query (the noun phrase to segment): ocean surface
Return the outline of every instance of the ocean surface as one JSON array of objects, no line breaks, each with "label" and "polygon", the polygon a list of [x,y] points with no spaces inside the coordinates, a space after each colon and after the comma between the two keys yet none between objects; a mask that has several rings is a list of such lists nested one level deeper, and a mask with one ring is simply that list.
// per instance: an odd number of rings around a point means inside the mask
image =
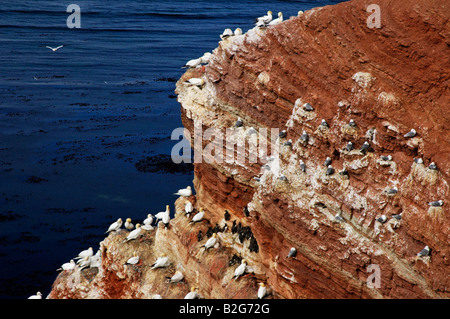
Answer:
[{"label": "ocean surface", "polygon": [[[183,74],[182,64],[216,48],[223,29],[240,27],[244,32],[253,27],[254,19],[270,10],[275,14],[281,10],[286,20],[299,11],[343,1],[203,1],[136,0],[127,1],[75,0],[71,2],[37,0],[0,1],[0,298],[26,298],[40,290],[46,297],[57,274],[56,269],[88,247],[97,250],[107,228],[115,219],[131,217],[134,223],[143,220],[147,214],[163,211],[167,203],[173,207],[175,190],[192,185],[193,171],[190,165],[178,166],[170,164],[170,151],[177,142],[170,139],[172,130],[181,126],[180,109],[174,92],[176,80]],[[81,8],[81,28],[68,28],[66,21],[70,14],[65,11],[72,2]],[[54,53],[45,46],[55,47],[65,45]]]}]

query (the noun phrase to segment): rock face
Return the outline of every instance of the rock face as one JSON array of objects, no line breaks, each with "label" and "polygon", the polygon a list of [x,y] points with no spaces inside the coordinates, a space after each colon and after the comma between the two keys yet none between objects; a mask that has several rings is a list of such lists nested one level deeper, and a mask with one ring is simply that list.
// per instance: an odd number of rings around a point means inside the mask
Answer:
[{"label": "rock face", "polygon": [[[162,227],[146,232],[141,242],[119,243],[127,235],[125,230],[110,235],[101,243],[102,263],[98,270],[88,269],[58,275],[49,298],[150,298],[156,293],[165,298],[181,298],[195,286],[204,298],[255,298],[259,282],[265,282],[273,298],[450,298],[449,260],[450,256],[449,174],[450,132],[449,87],[450,81],[450,8],[447,0],[425,1],[377,1],[381,11],[381,28],[368,28],[367,1],[354,0],[336,5],[313,9],[280,24],[263,29],[255,28],[244,34],[220,41],[206,68],[189,69],[177,83],[178,100],[182,106],[182,119],[192,146],[203,148],[203,161],[195,164],[195,196],[178,199],[175,204],[176,213],[167,230]],[[253,163],[247,159],[258,153],[248,147],[241,149],[215,143],[215,153],[207,152],[212,140],[203,134],[210,127],[227,137],[239,116],[243,120],[244,126],[232,129],[233,137],[241,141],[251,138],[248,128],[286,130],[286,137],[271,136],[267,146],[272,162],[262,155]],[[192,201],[196,210],[205,209],[205,221],[192,225],[183,213],[186,200]],[[166,269],[149,269],[161,252],[168,256],[173,263]],[[248,262],[247,275],[234,281],[232,274],[243,258]],[[246,158],[245,163],[220,161],[215,156],[221,152]],[[218,247],[206,250],[202,247],[216,225]],[[141,256],[141,265],[122,267],[134,250]],[[166,280],[181,268],[185,278],[183,283],[171,284]],[[201,87],[185,84],[187,79],[201,77],[206,82]],[[327,175],[324,160],[331,157],[334,174]],[[416,256],[426,245],[430,248],[430,256]],[[443,206],[434,207],[427,203],[443,199]],[[296,248],[296,257],[286,257],[292,247]],[[417,133],[412,137],[403,136],[414,128]],[[312,112],[304,109],[305,102],[313,107]],[[392,155],[392,160],[382,159],[381,155]],[[354,150],[345,149],[350,140]],[[305,130],[309,139],[300,138]],[[301,170],[300,161],[304,162],[306,170]],[[433,161],[438,169],[428,168]],[[290,139],[293,145],[283,145]],[[329,126],[320,125],[323,119]],[[368,149],[360,149],[368,142]]]}]

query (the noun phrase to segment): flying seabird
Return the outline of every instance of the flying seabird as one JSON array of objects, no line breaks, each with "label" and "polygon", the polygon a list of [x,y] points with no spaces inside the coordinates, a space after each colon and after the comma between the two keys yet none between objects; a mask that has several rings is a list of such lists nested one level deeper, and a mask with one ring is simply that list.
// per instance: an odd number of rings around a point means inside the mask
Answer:
[{"label": "flying seabird", "polygon": [[417,257],[422,257],[431,255],[430,254],[430,248],[427,246],[425,246],[418,254],[417,252]]},{"label": "flying seabird", "polygon": [[241,264],[235,269],[234,276],[235,280],[240,276],[244,274],[246,269],[247,264],[245,259],[242,259]]},{"label": "flying seabird", "polygon": [[289,252],[286,258],[288,258],[295,257],[297,253],[297,251],[295,247],[292,247]]},{"label": "flying seabird", "polygon": [[115,231],[119,230],[122,225],[122,223],[123,223],[121,218],[118,219],[118,220],[110,225],[108,229],[105,233],[105,234],[111,232],[111,231]]},{"label": "flying seabird", "polygon": [[126,265],[131,264],[129,265],[134,265],[138,264],[140,259],[135,250],[133,253],[133,256],[127,260],[128,261],[124,264]]},{"label": "flying seabird", "polygon": [[71,258],[70,262],[62,264],[62,266],[55,271],[57,271],[64,270],[62,271],[66,271],[73,270],[74,269],[76,265],[74,260],[72,259]]},{"label": "flying seabird", "polygon": [[259,287],[260,286],[258,290],[257,297],[258,295],[258,299],[262,299],[266,296],[267,292],[267,290],[264,283],[260,282],[262,283],[259,283]]},{"label": "flying seabird", "polygon": [[201,64],[202,63],[202,59],[201,57],[199,58],[193,59],[188,61],[183,67],[184,68],[195,68]]},{"label": "flying seabird", "polygon": [[192,195],[192,191],[191,186],[188,186],[184,189],[179,189],[177,193],[174,193],[174,195],[182,196],[184,197],[188,197]]},{"label": "flying seabird", "polygon": [[194,223],[199,222],[203,219],[205,213],[203,208],[200,208],[200,211],[194,216],[190,222],[190,223]]},{"label": "flying seabird", "polygon": [[54,52],[63,47],[65,45],[61,45],[55,48],[48,46],[45,47],[48,48],[52,50]]},{"label": "flying seabird", "polygon": [[370,145],[366,140],[360,149],[360,152],[364,154],[365,154],[370,147]]},{"label": "flying seabird", "polygon": [[431,162],[428,168],[431,170],[437,170],[438,169],[436,164],[434,163],[436,162],[432,162],[432,164]]},{"label": "flying seabird", "polygon": [[286,130],[284,130],[280,132],[279,135],[280,138],[284,138],[288,135],[287,134]]},{"label": "flying seabird", "polygon": [[306,172],[306,166],[304,162],[302,161],[304,160],[300,160],[300,169],[304,172]]},{"label": "flying seabird", "polygon": [[191,202],[189,201],[188,200],[185,204],[185,215],[190,216],[190,215],[193,211],[193,206]]},{"label": "flying seabird", "polygon": [[346,146],[346,150],[349,152],[353,150],[354,148],[353,143],[350,141],[349,141]]},{"label": "flying seabird", "polygon": [[27,298],[29,299],[42,299],[42,293],[38,291],[35,295],[31,295],[31,296]]},{"label": "flying seabird", "polygon": [[186,299],[199,299],[200,296],[196,290],[199,288],[196,287],[192,287],[190,292],[186,294],[187,295],[183,298]]},{"label": "flying seabird", "polygon": [[332,159],[329,157],[327,157],[323,165],[324,166],[328,166],[332,163]]},{"label": "flying seabird", "polygon": [[443,200],[437,200],[439,201],[434,201],[427,203],[431,206],[435,207],[439,207],[443,206],[443,202],[444,204]]},{"label": "flying seabird", "polygon": [[390,161],[392,160],[392,156],[390,155],[384,156],[386,155],[382,155],[380,156],[383,161]]},{"label": "flying seabird", "polygon": [[207,250],[213,247],[217,244],[217,234],[215,233],[213,233],[212,237],[208,239],[206,243],[205,244],[204,246],[203,244],[204,249]]},{"label": "flying seabird", "polygon": [[335,172],[334,168],[330,165],[328,165],[326,173],[326,175],[331,175]]},{"label": "flying seabird", "polygon": [[185,83],[190,85],[195,86],[202,87],[204,84],[205,83],[203,79],[201,78],[190,78],[189,80],[185,81]]},{"label": "flying seabird", "polygon": [[304,110],[309,112],[310,111],[314,111],[314,109],[309,103],[305,103],[303,106]]},{"label": "flying seabird", "polygon": [[278,12],[278,18],[273,20],[268,24],[269,26],[276,25],[282,22],[283,20],[283,16],[282,12]]},{"label": "flying seabird", "polygon": [[221,39],[223,40],[229,37],[234,35],[233,31],[231,29],[227,28],[228,29],[225,29],[223,33],[220,36]]},{"label": "flying seabird", "polygon": [[377,221],[383,224],[384,223],[387,221],[387,217],[384,215],[379,216],[381,217],[376,218],[376,222]]},{"label": "flying seabird", "polygon": [[351,118],[348,125],[352,127],[356,127],[357,126],[354,120],[352,119]]},{"label": "flying seabird", "polygon": [[134,224],[132,222],[131,218],[127,218],[125,222],[125,225],[124,225],[126,229],[131,230],[134,228]]},{"label": "flying seabird", "polygon": [[91,257],[93,255],[93,251],[92,247],[90,247],[86,250],[84,250],[79,253],[77,257],[74,258],[76,259],[82,259],[86,257]]},{"label": "flying seabird", "polygon": [[415,136],[417,132],[416,131],[415,129],[411,129],[409,132],[404,135],[404,137],[411,138]]},{"label": "flying seabird", "polygon": [[161,256],[157,258],[157,260],[151,265],[151,269],[162,268],[163,268],[167,267],[170,263],[169,259],[165,254],[161,254]]},{"label": "flying seabird", "polygon": [[174,275],[170,278],[169,282],[172,283],[177,283],[183,280],[184,276],[182,272],[178,270],[177,270]]},{"label": "flying seabird", "polygon": [[243,122],[241,118],[239,116],[237,120],[235,123],[235,127],[241,127],[243,126]]},{"label": "flying seabird", "polygon": [[138,239],[141,235],[141,226],[138,222],[136,225],[136,228],[130,232],[126,238],[122,243],[124,243],[133,240]]}]

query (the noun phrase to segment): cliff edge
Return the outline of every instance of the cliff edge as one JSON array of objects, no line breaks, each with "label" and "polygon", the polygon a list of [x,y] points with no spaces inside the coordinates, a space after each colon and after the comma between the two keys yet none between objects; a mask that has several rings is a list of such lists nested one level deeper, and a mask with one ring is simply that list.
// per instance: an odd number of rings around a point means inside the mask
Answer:
[{"label": "cliff edge", "polygon": [[[101,267],[60,273],[48,298],[150,298],[158,294],[163,298],[183,298],[194,286],[203,298],[256,298],[258,283],[263,282],[269,290],[268,298],[448,298],[450,294],[449,260],[450,256],[449,176],[450,124],[450,8],[447,0],[426,1],[412,0],[401,1],[379,0],[381,28],[367,27],[369,1],[353,0],[341,4],[312,9],[274,26],[252,29],[242,35],[231,36],[219,42],[206,66],[188,70],[178,82],[176,92],[181,105],[182,121],[192,146],[205,151],[212,140],[203,134],[210,127],[226,136],[232,130],[234,139],[244,141],[254,135],[249,129],[259,132],[275,128],[286,135],[269,136],[267,146],[271,151],[252,162],[217,161],[215,155],[221,152],[249,159],[254,152],[249,147],[242,149],[215,143],[215,153],[203,152],[203,161],[195,163],[194,180],[195,196],[177,198],[174,215],[167,228],[161,223],[137,240],[122,244],[129,231],[123,230],[109,234],[100,244]],[[161,269],[150,269],[161,253],[170,258],[171,266]],[[243,259],[247,262],[246,274],[235,280],[234,272]],[[123,266],[135,250],[140,257],[140,264]],[[177,269],[185,275],[181,283],[167,282]],[[197,223],[190,222],[202,207],[205,211],[204,221]],[[207,250],[203,246],[215,234],[219,245]],[[188,217],[184,212],[187,200],[193,204],[195,211]],[[203,78],[203,85],[189,85],[186,81],[192,78]],[[417,256],[426,246],[430,249],[428,254]],[[328,156],[333,171],[323,164]],[[287,257],[293,247],[297,254]],[[243,126],[234,125],[239,117]],[[415,129],[411,137],[405,134]]]}]

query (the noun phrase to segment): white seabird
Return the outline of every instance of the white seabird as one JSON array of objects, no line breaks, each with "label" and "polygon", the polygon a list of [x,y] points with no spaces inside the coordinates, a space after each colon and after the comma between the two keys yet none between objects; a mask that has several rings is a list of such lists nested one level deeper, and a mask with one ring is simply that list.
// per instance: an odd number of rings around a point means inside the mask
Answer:
[{"label": "white seabird", "polygon": [[182,196],[184,197],[188,197],[192,195],[192,191],[191,186],[188,186],[184,189],[179,189],[177,193],[174,193],[174,195]]},{"label": "white seabird", "polygon": [[411,129],[409,132],[404,135],[404,137],[410,138],[415,136],[417,132],[416,131],[415,129]]},{"label": "white seabird", "polygon": [[328,165],[326,172],[326,175],[332,175],[335,171],[333,167],[331,166],[333,165]]},{"label": "white seabird", "polygon": [[386,222],[387,221],[387,217],[384,215],[379,216],[381,217],[376,218],[376,221],[380,222],[382,224]]},{"label": "white seabird", "polygon": [[354,120],[352,119],[351,118],[348,125],[352,127],[356,127],[357,126]]},{"label": "white seabird", "polygon": [[329,157],[327,157],[323,165],[326,166],[328,166],[332,163],[332,159]]},{"label": "white seabird", "polygon": [[136,228],[130,232],[126,238],[127,239],[124,239],[123,243],[133,240],[138,239],[141,235],[141,226],[138,222],[138,224],[136,224]]},{"label": "white seabird", "polygon": [[31,296],[27,298],[29,299],[42,299],[42,293],[38,291],[35,295],[31,295]]},{"label": "white seabird", "polygon": [[287,256],[287,258],[294,257],[296,256],[297,252],[296,248],[294,247],[292,247],[289,252]]},{"label": "white seabird", "polygon": [[201,63],[205,64],[209,63],[210,59],[210,57],[213,55],[209,52],[205,52],[201,58]]},{"label": "white seabird", "polygon": [[387,190],[386,193],[388,195],[394,195],[398,193],[398,189],[397,187],[393,187],[393,188]]},{"label": "white seabird", "polygon": [[190,292],[183,298],[186,299],[198,299],[200,295],[198,294],[196,290],[197,290],[197,287],[192,287]]},{"label": "white seabird", "polygon": [[166,229],[169,225],[170,219],[170,215],[171,214],[167,213],[163,215],[162,217],[162,221],[164,224]]},{"label": "white seabird", "polygon": [[69,261],[71,262],[65,263],[59,268],[56,270],[59,271],[61,270],[66,271],[73,270],[74,269],[76,265],[74,260],[72,259]]},{"label": "white seabird", "polygon": [[112,231],[116,231],[119,230],[122,225],[122,223],[123,223],[121,218],[118,219],[118,220],[110,225],[108,229],[105,233],[108,233]]},{"label": "white seabird", "polygon": [[258,290],[257,297],[258,295],[258,299],[262,299],[266,296],[267,292],[267,288],[266,288],[264,283],[260,282],[262,283],[259,283],[259,287],[260,286]]},{"label": "white seabird", "polygon": [[126,265],[130,264],[131,265],[135,265],[139,263],[140,259],[139,255],[138,257],[136,251],[134,251],[133,254],[133,256],[127,260]]},{"label": "white seabird", "polygon": [[228,29],[225,29],[223,33],[220,36],[221,39],[223,40],[229,37],[234,35],[233,31],[231,29],[227,28]]},{"label": "white seabird", "polygon": [[182,272],[178,270],[177,270],[174,275],[170,278],[170,283],[177,283],[183,280],[184,276]]},{"label": "white seabird", "polygon": [[76,259],[82,259],[86,257],[91,257],[93,255],[93,251],[92,247],[90,247],[86,250],[84,250],[79,253],[77,257],[74,258]]},{"label": "white seabird", "polygon": [[159,257],[158,257],[156,261],[151,265],[151,269],[162,268],[163,268],[167,267],[170,263],[169,258],[164,254],[163,254]]},{"label": "white seabird", "polygon": [[189,80],[185,81],[185,83],[190,85],[195,86],[202,87],[204,84],[205,83],[203,79],[201,78],[190,78]]},{"label": "white seabird", "polygon": [[217,234],[215,233],[213,233],[212,237],[208,239],[204,246],[202,247],[204,247],[206,251],[207,250],[210,248],[214,247],[217,243],[218,242],[217,238]]},{"label": "white seabird", "polygon": [[192,59],[187,62],[183,67],[184,68],[195,68],[201,64],[202,62],[202,57],[199,57],[201,58]]},{"label": "white seabird", "polygon": [[190,223],[194,223],[199,222],[203,219],[205,213],[203,208],[200,208],[200,211],[194,216],[190,222]]},{"label": "white seabird", "polygon": [[346,146],[346,150],[349,152],[353,150],[354,148],[353,143],[350,141],[349,141]]},{"label": "white seabird", "polygon": [[143,224],[146,225],[151,225],[153,222],[153,216],[152,214],[148,214],[146,219],[144,219]]},{"label": "white seabird", "polygon": [[390,161],[392,160],[392,156],[390,155],[384,156],[386,155],[382,155],[380,156],[383,161]]},{"label": "white seabird", "polygon": [[417,252],[417,257],[421,257],[428,256],[430,253],[430,248],[427,246],[425,246],[418,254]]},{"label": "white seabird", "polygon": [[265,25],[271,22],[273,18],[272,13],[273,12],[269,10],[267,13],[268,14],[257,18],[256,21],[257,23],[255,24],[261,23]]},{"label": "white seabird", "polygon": [[304,162],[302,162],[304,161],[300,159],[300,169],[304,172],[306,172],[306,166]]},{"label": "white seabird", "polygon": [[312,104],[306,103],[304,103],[303,107],[305,111],[312,112],[310,111],[314,111],[314,108],[310,105]]},{"label": "white seabird", "polygon": [[435,207],[439,207],[443,206],[443,202],[444,204],[443,200],[437,200],[439,201],[434,201],[427,203],[431,206]]},{"label": "white seabird", "polygon": [[91,257],[87,256],[85,258],[81,259],[78,260],[76,264],[81,268],[79,269],[83,269],[87,267],[90,267],[90,263],[92,263],[90,261]]},{"label": "white seabird", "polygon": [[241,264],[235,269],[234,276],[235,280],[240,276],[244,274],[246,269],[247,264],[245,259],[242,259]]},{"label": "white seabird", "polygon": [[241,28],[236,28],[234,32],[234,36],[238,36],[243,34],[243,32]]},{"label": "white seabird", "polygon": [[282,22],[283,20],[283,16],[282,12],[278,12],[278,18],[274,20],[273,20],[268,24],[269,26],[276,25]]},{"label": "white seabird", "polygon": [[188,200],[185,204],[185,214],[189,216],[193,211],[193,206],[191,202],[189,201]]},{"label": "white seabird", "polygon": [[132,222],[131,218],[127,218],[124,225],[126,229],[131,230],[134,228],[134,224]]},{"label": "white seabird", "polygon": [[45,47],[48,48],[52,50],[54,52],[63,47],[65,45],[61,45],[55,48],[48,46]]}]

